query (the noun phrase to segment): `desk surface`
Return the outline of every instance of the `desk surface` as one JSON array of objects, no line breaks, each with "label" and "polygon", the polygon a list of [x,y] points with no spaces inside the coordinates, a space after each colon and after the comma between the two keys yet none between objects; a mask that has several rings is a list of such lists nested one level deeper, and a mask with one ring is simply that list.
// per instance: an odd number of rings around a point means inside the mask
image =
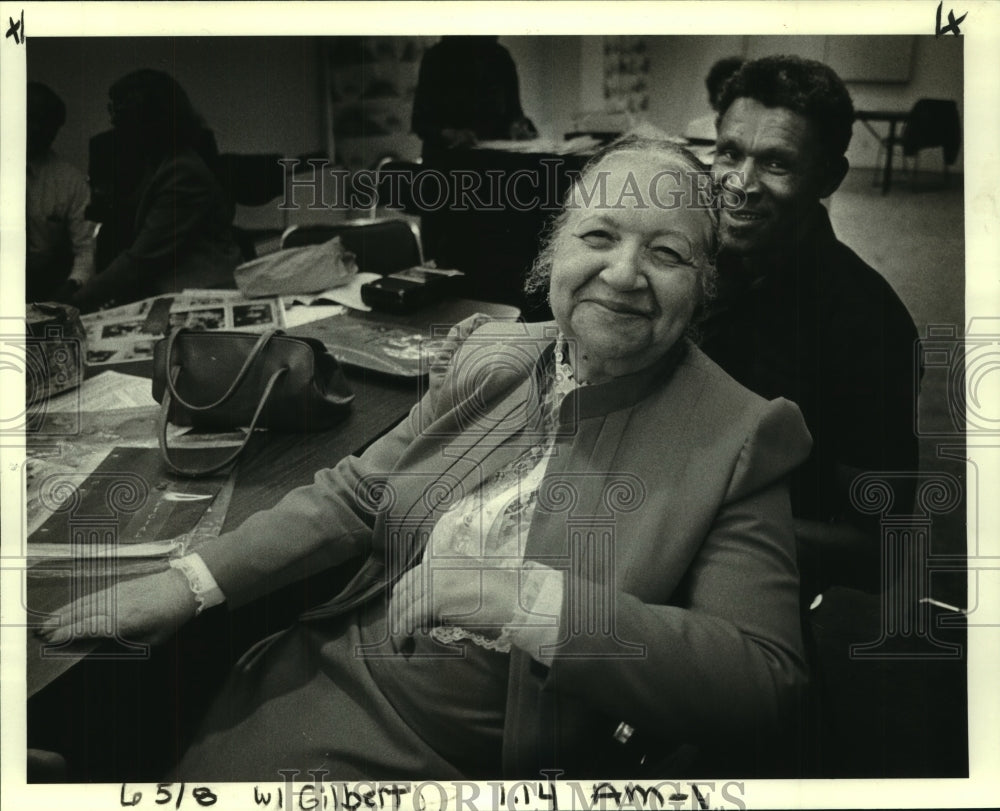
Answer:
[{"label": "desk surface", "polygon": [[[236,484],[223,526],[224,531],[236,527],[254,512],[272,507],[291,489],[311,482],[316,471],[332,465],[349,454],[359,452],[398,422],[415,402],[421,386],[420,379],[396,378],[356,368],[344,368],[356,398],[347,421],[325,432],[305,434],[266,434],[255,437],[240,460],[235,472]],[[43,614],[68,603],[74,590],[97,588],[108,574],[107,564],[99,566],[77,562],[68,569],[66,559],[36,566],[28,571],[28,610]],[[47,650],[33,634],[28,633],[27,692],[31,697],[99,647],[94,643],[84,643],[59,651]],[[416,330],[423,329],[426,324],[460,320],[474,311],[509,317],[512,309],[483,302],[456,299],[437,305],[431,313],[419,311],[411,316],[390,316],[391,323],[408,323]],[[117,370],[147,376],[152,373],[149,361]],[[167,566],[166,560],[147,561],[134,569],[154,572]],[[144,417],[152,427],[155,412]],[[72,441],[65,443],[72,454]],[[117,576],[119,572],[112,564],[112,572]]]}]

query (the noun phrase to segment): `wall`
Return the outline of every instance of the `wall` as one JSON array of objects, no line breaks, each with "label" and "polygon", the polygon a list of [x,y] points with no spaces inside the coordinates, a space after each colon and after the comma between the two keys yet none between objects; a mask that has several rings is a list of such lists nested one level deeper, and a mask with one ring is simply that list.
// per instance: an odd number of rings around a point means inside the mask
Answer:
[{"label": "wall", "polygon": [[[823,61],[827,54],[827,37],[779,37],[668,36],[651,38],[651,60],[650,83],[652,89],[649,120],[669,132],[679,133],[687,121],[710,112],[703,79],[713,62],[720,58],[732,55],[754,58],[770,54],[789,53]],[[963,73],[962,40],[958,37],[915,36],[911,76],[908,82],[848,82],[856,109],[908,110],[917,99],[924,97],[955,99],[962,114],[963,106]],[[873,167],[877,165],[878,142],[861,124],[856,124],[848,158],[855,167]],[[921,168],[934,169],[941,167],[940,150],[928,150],[920,158]],[[960,152],[956,169],[962,171],[962,156]],[[885,124],[875,127],[885,133]]]},{"label": "wall", "polygon": [[[215,133],[222,152],[280,152],[291,156],[326,148],[319,42],[316,38],[31,38],[27,46],[28,77],[51,85],[66,101],[68,120],[55,145],[59,152],[82,168],[86,167],[89,136],[108,128],[107,89],[115,79],[138,67],[158,67],[175,75]],[[504,36],[500,40],[510,51],[519,69],[523,107],[545,138],[561,138],[579,113],[601,109],[601,37],[541,36]],[[826,37],[660,36],[650,38],[650,123],[677,134],[689,120],[709,112],[703,78],[714,61],[728,55],[754,56],[785,51],[823,59]],[[849,86],[858,108],[908,109],[918,97],[955,98],[962,107],[962,38],[915,37],[912,76],[907,84],[853,82]],[[877,142],[861,125],[857,125],[849,156],[854,166],[875,166]],[[940,165],[939,153],[926,152],[920,166],[932,169]]]},{"label": "wall", "polygon": [[[856,109],[909,109],[920,97],[952,99],[958,103],[960,120],[964,121],[963,41],[961,37],[948,37],[918,36],[915,43],[912,75],[907,84],[885,84],[851,83],[849,86]],[[854,166],[874,166],[877,149],[876,141],[860,124],[856,124],[851,147],[847,155]],[[942,166],[941,150],[927,150],[920,155],[920,169],[938,169]],[[964,155],[960,150],[955,169],[962,172]]]},{"label": "wall", "polygon": [[734,36],[667,36],[651,38],[650,55],[650,103],[649,120],[671,134],[680,134],[689,121],[711,113],[704,81],[709,69],[717,60],[732,56],[746,56],[746,37]]},{"label": "wall", "polygon": [[518,69],[522,106],[527,116],[532,120],[542,137],[560,140],[573,127],[573,115],[577,111],[581,80],[580,62],[581,58],[581,42],[586,38],[567,36],[518,36],[500,38],[498,42],[508,49]]},{"label": "wall", "polygon": [[[212,37],[172,38],[31,38],[26,55],[28,78],[49,84],[67,104],[67,122],[54,142],[57,152],[85,171],[87,166],[89,137],[110,127],[107,90],[113,82],[134,69],[147,67],[166,71],[175,77],[188,94],[193,105],[214,132],[220,152],[283,154],[293,156],[325,149],[324,125],[325,113],[320,102],[320,67],[318,41],[314,38]],[[260,209],[239,208],[236,222],[246,227],[282,227],[289,222],[317,218],[310,212],[288,218],[273,205]]]},{"label": "wall", "polygon": [[174,76],[188,94],[194,106],[214,131],[220,152],[281,152],[291,155],[324,149],[317,41],[312,38],[234,38],[32,38],[28,40],[27,65],[29,79],[48,83],[67,103],[67,122],[56,141],[57,151],[84,169],[87,162],[87,143],[91,135],[109,128],[107,89],[116,79],[137,68],[148,67],[163,70]]},{"label": "wall", "polygon": [[[849,82],[848,86],[856,109],[883,110],[909,110],[916,100],[923,97],[953,99],[958,103],[961,120],[963,109],[963,64],[962,39],[958,37],[936,37],[928,35],[913,37],[914,43],[911,75],[908,82]],[[806,57],[824,60],[830,52],[824,46],[825,37],[748,37],[748,56],[755,57],[775,53],[795,53]],[[877,165],[878,142],[862,124],[856,123],[848,157],[852,165],[858,167],[873,167]],[[928,150],[920,156],[920,169],[939,169],[942,163],[940,150]],[[963,156],[961,151],[955,169],[961,172]],[[884,133],[887,126],[875,124],[876,129]]]}]

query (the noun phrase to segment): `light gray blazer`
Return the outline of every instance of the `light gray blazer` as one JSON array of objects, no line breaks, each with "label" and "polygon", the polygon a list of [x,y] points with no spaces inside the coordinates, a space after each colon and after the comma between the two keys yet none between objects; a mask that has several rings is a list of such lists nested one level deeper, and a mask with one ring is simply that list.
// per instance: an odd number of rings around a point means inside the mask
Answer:
[{"label": "light gray blazer", "polygon": [[[775,723],[805,678],[794,540],[785,476],[808,455],[811,441],[797,407],[784,399],[766,401],[735,382],[695,347],[684,343],[657,365],[611,382],[578,388],[562,402],[556,454],[547,467],[526,544],[525,557],[568,572],[560,630],[562,642],[549,668],[516,648],[511,653],[504,740],[504,777],[539,777],[539,769],[558,768],[566,775],[628,773],[632,752],[611,738],[621,720],[664,747],[756,732]],[[458,348],[438,397],[424,396],[406,419],[362,454],[316,474],[315,484],[292,491],[274,509],[252,516],[241,527],[199,550],[230,602],[237,604],[321,568],[358,557],[367,561],[344,593],[309,615],[325,617],[387,594],[386,585],[417,558],[441,506],[490,476],[539,437],[539,372],[553,350],[553,324],[487,323]]]}]

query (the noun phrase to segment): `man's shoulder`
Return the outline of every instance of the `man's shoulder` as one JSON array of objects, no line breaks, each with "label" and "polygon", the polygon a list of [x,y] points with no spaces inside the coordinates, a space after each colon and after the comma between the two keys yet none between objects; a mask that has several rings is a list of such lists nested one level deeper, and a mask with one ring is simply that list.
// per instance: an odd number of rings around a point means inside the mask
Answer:
[{"label": "man's shoulder", "polygon": [[880,286],[889,284],[884,277],[871,265],[867,262],[853,249],[837,237],[831,234],[829,242],[824,246],[820,258],[822,269],[829,272],[832,279],[844,279],[848,276],[851,281],[859,281],[867,285]]},{"label": "man's shoulder", "polygon": [[916,332],[912,317],[899,295],[887,278],[862,258],[845,243],[834,237],[827,251],[821,257],[819,287],[835,314],[840,310],[847,309],[858,317],[894,322],[898,326]]}]

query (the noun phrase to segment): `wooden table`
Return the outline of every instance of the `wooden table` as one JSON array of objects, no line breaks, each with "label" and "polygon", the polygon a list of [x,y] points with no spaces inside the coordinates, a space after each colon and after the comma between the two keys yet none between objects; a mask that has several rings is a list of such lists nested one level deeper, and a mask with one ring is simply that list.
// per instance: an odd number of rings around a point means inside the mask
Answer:
[{"label": "wooden table", "polygon": [[[347,366],[345,372],[356,398],[347,420],[326,432],[302,434],[267,434],[255,437],[237,466],[235,488],[223,525],[223,531],[237,527],[252,513],[272,507],[292,488],[311,483],[315,471],[334,465],[343,457],[359,452],[392,427],[406,414],[418,397],[418,377],[396,377]],[[95,577],[81,570],[85,565],[61,560],[28,570],[28,609],[42,615],[70,602],[74,590],[95,588]],[[451,299],[407,315],[368,314],[365,318],[422,331],[436,325],[455,322],[477,312],[505,318],[517,318],[517,310],[508,306],[463,299]],[[27,695],[34,695],[99,647],[98,643],[76,643],[71,649],[55,651],[29,632],[28,636]],[[151,376],[151,361],[114,368],[133,374]],[[159,560],[135,568],[166,568],[166,561]],[[144,417],[152,427],[153,412]],[[72,440],[66,443],[72,453]],[[174,478],[163,471],[163,478]],[[99,372],[112,367],[97,367]]]},{"label": "wooden table", "polygon": [[[883,172],[882,189],[882,195],[887,194],[891,186],[893,150],[897,142],[897,125],[907,120],[909,116],[909,111],[863,110],[855,110],[855,119],[862,123],[880,143],[884,142],[887,153],[886,161]],[[889,127],[888,134],[884,140],[875,129],[871,126],[871,122],[886,122]]]},{"label": "wooden table", "polygon": [[[27,638],[27,746],[60,753],[67,763],[69,782],[162,782],[190,741],[236,658],[254,642],[291,624],[299,613],[332,597],[351,574],[349,563],[337,569],[320,572],[239,609],[208,611],[185,625],[165,644],[144,650],[110,641],[75,643],[71,650],[51,650],[29,631]],[[234,528],[254,512],[271,507],[289,490],[311,482],[316,471],[334,464],[345,456],[362,450],[405,416],[420,391],[420,378],[392,376],[344,366],[356,398],[349,418],[328,432],[304,434],[264,434],[254,438],[235,470],[235,487],[222,530]],[[160,570],[168,565],[162,559],[120,570],[95,578],[86,561],[57,561],[28,571],[27,603],[34,622],[88,590],[101,587],[116,577],[135,576],[135,569]],[[518,317],[515,307],[454,298],[404,316],[365,316],[416,331],[457,321],[478,311],[501,318]],[[117,369],[134,374],[151,375],[151,362]],[[139,418],[133,421],[132,434],[152,435],[152,421],[147,431]],[[163,469],[155,474],[161,480],[169,475]],[[65,440],[42,436],[40,442]]]}]

